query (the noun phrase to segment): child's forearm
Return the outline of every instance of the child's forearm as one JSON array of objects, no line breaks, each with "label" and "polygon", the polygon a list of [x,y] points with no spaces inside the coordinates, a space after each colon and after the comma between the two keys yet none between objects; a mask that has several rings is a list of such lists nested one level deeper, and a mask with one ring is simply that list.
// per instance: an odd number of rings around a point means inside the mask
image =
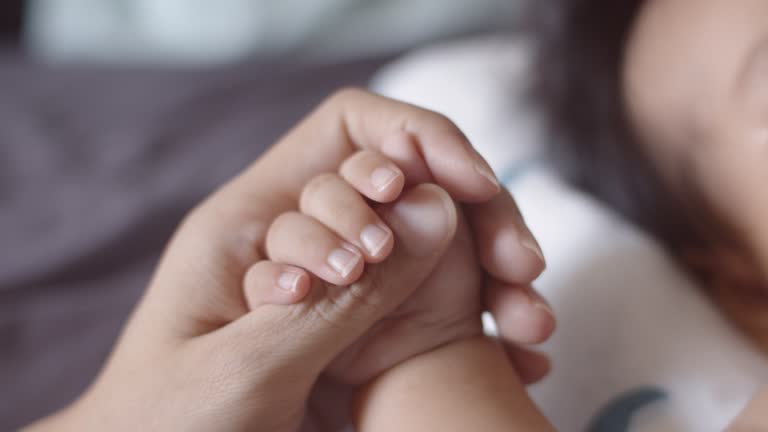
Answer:
[{"label": "child's forearm", "polygon": [[484,337],[479,337],[455,342],[407,361],[386,372],[369,384],[359,395],[356,412],[357,430],[361,432],[396,431],[409,432],[420,432],[433,430],[446,431],[520,431],[533,432],[554,430],[529,398],[515,371],[511,368],[504,352],[494,341]]}]

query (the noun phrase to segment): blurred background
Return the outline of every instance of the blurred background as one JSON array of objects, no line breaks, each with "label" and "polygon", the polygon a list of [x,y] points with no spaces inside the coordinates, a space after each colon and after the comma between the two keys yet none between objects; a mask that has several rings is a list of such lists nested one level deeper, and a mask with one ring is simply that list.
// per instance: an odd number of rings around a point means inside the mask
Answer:
[{"label": "blurred background", "polygon": [[14,16],[22,20],[12,28],[23,27],[22,44],[37,58],[60,62],[101,62],[171,64],[185,63],[210,64],[252,58],[294,57],[315,61],[331,61],[397,51],[442,38],[508,27],[515,16],[518,2],[514,0],[279,0],[222,0],[214,2],[202,0],[30,0],[23,4],[19,1],[4,2],[11,12],[4,14],[4,19]]}]

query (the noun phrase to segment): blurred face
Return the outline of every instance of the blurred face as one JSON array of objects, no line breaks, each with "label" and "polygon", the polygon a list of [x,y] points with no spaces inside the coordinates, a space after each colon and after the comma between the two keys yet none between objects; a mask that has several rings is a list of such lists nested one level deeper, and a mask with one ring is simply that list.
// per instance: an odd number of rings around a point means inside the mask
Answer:
[{"label": "blurred face", "polygon": [[762,271],[768,276],[768,0],[646,0],[631,36],[624,64],[624,94],[632,123],[650,154],[668,180],[682,191],[695,187],[716,211],[738,230],[762,264]]}]

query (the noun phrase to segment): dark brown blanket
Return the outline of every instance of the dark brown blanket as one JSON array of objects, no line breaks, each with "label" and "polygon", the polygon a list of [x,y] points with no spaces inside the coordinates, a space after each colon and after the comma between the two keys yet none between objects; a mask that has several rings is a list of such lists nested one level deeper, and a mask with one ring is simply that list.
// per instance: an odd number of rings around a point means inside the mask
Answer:
[{"label": "dark brown blanket", "polygon": [[13,429],[65,405],[81,392],[97,373],[128,314],[144,288],[159,253],[183,214],[215,187],[242,169],[334,88],[347,84],[364,84],[383,59],[331,66],[311,67],[254,64],[207,70],[126,70],[82,67],[54,68],[33,65],[14,54],[0,54],[0,431]]}]

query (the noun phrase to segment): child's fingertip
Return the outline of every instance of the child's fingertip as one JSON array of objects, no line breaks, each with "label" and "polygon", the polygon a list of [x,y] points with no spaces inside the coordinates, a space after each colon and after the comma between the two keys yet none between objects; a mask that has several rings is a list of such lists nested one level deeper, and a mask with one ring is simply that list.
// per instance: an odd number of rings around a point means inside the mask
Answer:
[{"label": "child's fingertip", "polygon": [[376,263],[385,259],[392,252],[394,241],[394,236],[390,228],[382,222],[378,224],[371,224],[363,228],[360,234],[360,238],[361,242],[369,254],[374,259],[370,261]]},{"label": "child's fingertip", "polygon": [[382,203],[393,201],[399,197],[406,182],[405,174],[396,163],[375,150],[360,150],[342,163],[339,174],[362,195],[373,201]]},{"label": "child's fingertip", "polygon": [[249,308],[253,310],[265,304],[280,305],[288,305],[297,303],[304,299],[309,292],[311,284],[310,278],[306,271],[298,267],[280,264],[269,261],[261,261],[250,267],[246,273],[243,284],[244,295]]},{"label": "child's fingertip", "polygon": [[381,166],[376,168],[371,172],[370,179],[371,183],[375,189],[381,193],[385,193],[390,192],[396,188],[399,183],[401,189],[403,181],[397,181],[402,179],[403,176],[399,169],[393,166]]},{"label": "child's fingertip", "polygon": [[308,294],[311,285],[309,275],[304,271],[295,267],[287,266],[278,277],[276,286],[280,290],[278,294],[291,304],[299,302]]}]

